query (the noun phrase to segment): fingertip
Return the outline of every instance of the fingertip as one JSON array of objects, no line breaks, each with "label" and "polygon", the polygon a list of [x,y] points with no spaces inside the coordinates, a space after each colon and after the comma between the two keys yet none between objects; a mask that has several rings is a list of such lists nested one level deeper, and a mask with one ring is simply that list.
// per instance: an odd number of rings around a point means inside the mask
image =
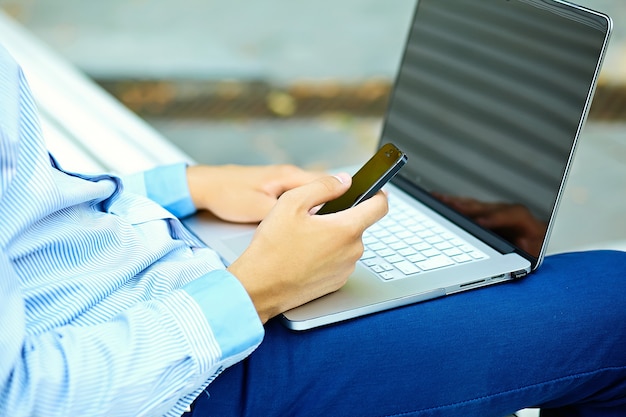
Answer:
[{"label": "fingertip", "polygon": [[334,177],[342,184],[350,184],[352,179],[350,175],[344,172],[340,172],[342,173],[335,174]]},{"label": "fingertip", "polygon": [[321,177],[314,181],[301,187],[298,187],[283,194],[284,196],[288,195],[294,197],[288,197],[299,199],[306,206],[308,211],[314,210],[316,206],[324,204],[339,197],[346,192],[351,183],[351,177],[345,173],[341,173],[334,175],[328,175]]}]

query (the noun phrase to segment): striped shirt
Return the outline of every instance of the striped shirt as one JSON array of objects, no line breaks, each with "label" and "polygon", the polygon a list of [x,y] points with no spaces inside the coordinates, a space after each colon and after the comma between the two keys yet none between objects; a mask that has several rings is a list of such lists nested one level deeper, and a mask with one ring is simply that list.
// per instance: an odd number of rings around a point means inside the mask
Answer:
[{"label": "striped shirt", "polygon": [[226,271],[218,256],[191,235],[176,218],[194,211],[186,184],[185,167],[181,164],[159,168],[122,179],[109,175],[80,175],[63,171],[45,149],[35,105],[21,70],[4,49],[0,51],[0,416],[140,416],[179,415],[223,369],[243,359],[260,344],[264,331],[249,297],[238,281]]}]

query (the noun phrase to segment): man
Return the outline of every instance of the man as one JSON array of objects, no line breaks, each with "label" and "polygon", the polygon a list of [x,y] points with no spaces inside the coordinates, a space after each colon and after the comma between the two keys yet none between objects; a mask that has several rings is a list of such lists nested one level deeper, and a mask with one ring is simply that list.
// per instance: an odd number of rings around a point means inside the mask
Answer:
[{"label": "man", "polygon": [[[578,411],[594,411],[600,406],[624,411],[625,311],[626,286],[621,278],[625,255],[615,252],[561,256],[548,260],[540,273],[516,283],[404,308],[304,333],[293,334],[271,320],[276,314],[342,287],[362,252],[362,232],[385,214],[387,207],[383,193],[345,212],[322,216],[312,214],[317,206],[342,194],[350,186],[349,176],[323,177],[291,167],[199,167],[169,166],[121,179],[107,175],[82,175],[64,172],[45,149],[32,96],[20,69],[4,50],[0,50],[0,359],[0,415],[15,416],[140,416],[181,415],[192,402],[194,415],[337,415],[502,415],[531,404],[558,407],[574,404]],[[203,208],[228,221],[262,221],[250,246],[238,260],[225,269],[218,256],[187,232],[176,217],[190,214]]]}]

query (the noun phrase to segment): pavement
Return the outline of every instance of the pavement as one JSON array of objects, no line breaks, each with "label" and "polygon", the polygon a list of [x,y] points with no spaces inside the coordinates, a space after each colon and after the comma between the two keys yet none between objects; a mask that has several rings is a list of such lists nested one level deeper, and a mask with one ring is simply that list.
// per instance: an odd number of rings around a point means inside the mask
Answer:
[{"label": "pavement", "polygon": [[[102,3],[77,0],[0,0],[0,7],[111,92],[197,161],[207,163],[293,163],[307,167],[331,169],[361,162],[374,150],[380,128],[386,94],[394,77],[415,0],[356,0],[301,2],[286,0],[245,1],[167,0],[110,0]],[[584,131],[552,236],[550,252],[611,245],[605,242],[626,241],[626,124],[626,102],[615,117],[590,119]],[[578,0],[582,5],[611,14],[616,27],[601,76],[603,86],[626,87],[626,3],[622,0]]]}]

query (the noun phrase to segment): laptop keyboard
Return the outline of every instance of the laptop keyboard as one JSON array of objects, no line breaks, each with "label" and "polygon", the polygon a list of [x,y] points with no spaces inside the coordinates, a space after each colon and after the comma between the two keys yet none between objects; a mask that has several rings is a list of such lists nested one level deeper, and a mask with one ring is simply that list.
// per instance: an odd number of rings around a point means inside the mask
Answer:
[{"label": "laptop keyboard", "polygon": [[420,213],[417,209],[390,194],[389,199],[389,212],[383,219],[366,230],[363,236],[365,251],[360,260],[380,277],[384,280],[390,280],[402,278],[411,275],[484,259],[488,256],[449,230]]}]

